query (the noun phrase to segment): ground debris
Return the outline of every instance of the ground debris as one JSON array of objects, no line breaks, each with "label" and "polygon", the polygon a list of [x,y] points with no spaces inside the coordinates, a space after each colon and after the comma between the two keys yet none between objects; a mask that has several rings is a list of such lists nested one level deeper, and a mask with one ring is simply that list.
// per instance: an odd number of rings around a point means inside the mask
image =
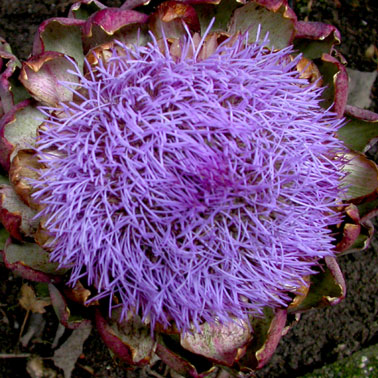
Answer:
[{"label": "ground debris", "polygon": [[53,357],[53,361],[55,365],[63,370],[65,378],[70,378],[73,370],[78,359],[82,353],[83,349],[83,345],[85,341],[88,337],[91,331],[92,327],[90,324],[86,324],[73,331],[66,341],[56,350]]},{"label": "ground debris", "polygon": [[29,374],[31,378],[53,378],[57,377],[57,373],[53,370],[45,367],[42,358],[38,356],[34,356],[28,360],[26,369]]}]

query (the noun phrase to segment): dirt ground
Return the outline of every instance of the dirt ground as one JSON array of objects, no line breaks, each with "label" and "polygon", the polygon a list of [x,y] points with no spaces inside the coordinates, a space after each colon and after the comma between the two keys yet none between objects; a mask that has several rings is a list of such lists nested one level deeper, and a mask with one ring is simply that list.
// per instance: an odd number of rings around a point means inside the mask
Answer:
[{"label": "dirt ground", "polygon": [[[340,258],[340,265],[345,275],[348,291],[346,300],[336,307],[313,311],[303,315],[301,320],[282,340],[272,361],[259,373],[257,377],[299,377],[325,364],[333,362],[378,342],[378,325],[377,321],[378,303],[376,286],[378,259],[377,260],[378,240],[375,239],[370,249],[359,254],[346,255]],[[298,0],[291,2],[300,18],[325,22],[333,24],[339,28],[343,37],[341,51],[349,63],[349,67],[363,71],[373,71],[377,69],[377,56],[370,58],[366,52],[372,44],[378,47],[376,18],[378,13],[378,3],[374,0],[320,0],[316,1]],[[26,370],[26,358],[10,358],[9,355],[17,353],[36,354],[45,357],[45,364],[53,366],[49,358],[52,354],[50,346],[56,332],[57,324],[56,318],[50,307],[45,315],[46,325],[39,341],[24,348],[19,344],[19,332],[25,317],[25,312],[18,303],[20,288],[23,281],[15,277],[0,264],[0,378],[13,377],[28,377]],[[65,15],[72,0],[0,0],[0,35],[8,41],[17,55],[24,59],[29,55],[34,34],[38,25],[46,18]],[[84,350],[72,376],[77,378],[98,377],[122,378],[128,376],[128,372],[113,359],[94,330],[84,346]],[[377,80],[372,93],[372,110],[378,112],[377,90]],[[102,1],[108,5],[118,6],[123,2],[119,0]],[[7,354],[8,358],[4,358],[3,354]]]}]

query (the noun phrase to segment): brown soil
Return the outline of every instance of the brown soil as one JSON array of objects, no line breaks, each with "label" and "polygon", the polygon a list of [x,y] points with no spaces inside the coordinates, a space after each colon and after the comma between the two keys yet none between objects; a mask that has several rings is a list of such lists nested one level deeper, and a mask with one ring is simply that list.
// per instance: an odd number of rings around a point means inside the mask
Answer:
[{"label": "brown soil", "polygon": [[[346,300],[336,307],[313,311],[303,315],[301,320],[282,340],[274,357],[265,369],[258,373],[258,377],[298,377],[316,368],[342,358],[377,342],[377,317],[378,305],[376,287],[378,242],[375,238],[372,248],[362,253],[340,257],[340,263],[348,285],[348,294]],[[348,61],[351,68],[363,71],[372,71],[377,69],[377,62],[365,56],[366,51],[372,44],[377,46],[376,16],[378,12],[378,3],[374,0],[322,0],[316,1],[298,0],[292,2],[301,19],[305,18],[334,24],[340,29],[343,36],[342,52]],[[0,352],[5,354],[22,353],[29,353],[47,357],[52,357],[51,345],[57,326],[57,320],[50,307],[45,316],[47,324],[39,343],[34,343],[23,349],[18,342],[20,329],[26,313],[18,303],[19,293],[23,280],[15,277],[0,264]],[[46,18],[65,15],[72,0],[0,0],[0,34],[11,44],[14,51],[19,57],[25,59],[30,52],[34,34],[38,25]],[[95,330],[85,344],[83,353],[72,377],[103,377],[120,378],[128,376],[127,370],[112,359]],[[0,377],[27,377],[26,366],[27,359],[0,358]],[[373,103],[372,110],[378,111],[377,81],[373,91]],[[122,0],[102,1],[108,5],[119,6]],[[52,362],[46,358],[45,363],[52,366]]]}]

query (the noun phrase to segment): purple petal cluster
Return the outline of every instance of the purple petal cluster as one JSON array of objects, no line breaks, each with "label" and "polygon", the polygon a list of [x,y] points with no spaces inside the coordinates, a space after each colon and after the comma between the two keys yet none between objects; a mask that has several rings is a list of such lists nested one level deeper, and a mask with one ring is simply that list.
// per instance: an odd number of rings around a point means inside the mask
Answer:
[{"label": "purple petal cluster", "polygon": [[146,46],[117,45],[108,61],[102,61],[94,68],[87,65],[87,75],[75,71],[80,83],[77,87],[70,86],[76,101],[61,105],[61,109],[43,108],[48,117],[37,144],[39,157],[46,167],[36,185],[36,196],[44,207],[41,214],[48,218],[46,226],[54,237],[52,260],[72,269],[71,284],[84,277],[98,288],[98,298],[118,296],[125,317],[129,311],[138,312],[154,326],[158,322],[166,326],[173,320],[181,331],[205,321],[227,321],[233,316],[244,318],[249,314],[260,314],[264,306],[278,307],[289,302],[289,293],[303,283],[302,277],[311,273],[319,258],[333,254],[333,239],[328,227],[340,221],[340,216],[334,209],[339,197],[342,160],[343,147],[334,134],[342,122],[331,112],[319,107],[321,90],[300,78],[296,68],[299,58],[291,58],[292,48],[272,52],[261,43],[248,44],[244,35],[232,44],[227,40],[207,59],[198,59],[199,46],[192,55],[193,39],[182,42],[182,58],[173,57],[154,40]]}]

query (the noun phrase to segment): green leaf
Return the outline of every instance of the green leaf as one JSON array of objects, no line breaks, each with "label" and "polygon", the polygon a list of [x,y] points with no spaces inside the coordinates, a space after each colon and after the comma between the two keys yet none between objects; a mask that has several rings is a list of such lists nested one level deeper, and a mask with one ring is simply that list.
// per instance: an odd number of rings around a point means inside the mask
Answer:
[{"label": "green leaf", "polygon": [[20,82],[18,79],[19,74],[19,70],[17,69],[16,71],[18,74],[9,78],[9,82],[11,86],[11,91],[13,95],[14,103],[14,104],[18,104],[18,103],[31,97],[29,93],[25,88]]},{"label": "green leaf", "polygon": [[73,7],[72,12],[73,16],[74,14],[75,19],[86,20],[93,14],[101,9],[95,2],[91,2],[87,4],[82,3],[77,5]]},{"label": "green leaf", "polygon": [[27,106],[22,108],[16,112],[12,121],[5,125],[4,130],[4,136],[8,142],[12,144],[16,149],[12,152],[11,161],[19,149],[29,148],[35,144],[37,134],[37,130],[39,126],[42,122],[44,117],[40,111],[36,107],[32,106]]},{"label": "green leaf", "polygon": [[323,54],[320,60],[316,60],[316,64],[322,76],[323,82],[325,89],[322,95],[323,101],[321,102],[321,106],[326,109],[330,107],[333,103],[333,109],[339,118],[343,117],[346,106],[348,94],[348,78],[346,69],[342,62],[336,58],[328,54]]},{"label": "green leaf", "polygon": [[42,39],[44,46],[44,51],[54,51],[59,52],[74,58],[81,71],[83,70],[84,57],[81,34],[81,29],[79,25],[66,25],[61,23],[57,20],[52,20],[45,26],[44,30],[40,32],[40,38]]},{"label": "green leaf", "polygon": [[219,5],[211,4],[203,4],[193,5],[199,18],[199,20],[201,27],[201,33],[204,33],[208,27],[212,19],[215,18],[215,21],[211,30],[212,31],[222,31],[226,32],[230,20],[233,13],[241,4],[234,0],[222,0]]},{"label": "green leaf", "polygon": [[349,249],[352,250],[361,250],[366,249],[369,241],[369,236],[367,235],[360,234],[357,238],[353,244]]},{"label": "green leaf", "polygon": [[249,38],[249,42],[255,42],[258,28],[261,25],[260,39],[263,39],[268,32],[269,34],[269,46],[275,49],[281,49],[290,45],[294,35],[294,21],[286,16],[285,15],[285,7],[282,6],[275,12],[259,5],[253,2],[251,2],[235,10],[230,22],[228,30],[232,35],[240,31],[241,33],[248,31]]},{"label": "green leaf", "polygon": [[365,147],[369,142],[372,138],[378,137],[378,122],[371,122],[349,117],[349,121],[346,125],[339,129],[337,133],[339,138],[350,148],[356,151],[363,152]]},{"label": "green leaf", "polygon": [[351,152],[346,155],[346,159],[350,159],[348,163],[345,165],[344,169],[348,174],[342,179],[342,186],[347,187],[347,192],[344,200],[352,200],[361,199],[374,193],[378,188],[378,168],[374,162],[368,159],[362,154],[355,152]]},{"label": "green leaf", "polygon": [[327,267],[324,267],[324,271],[319,271],[319,273],[311,275],[310,288],[308,293],[305,299],[297,306],[290,309],[289,307],[289,312],[293,312],[304,311],[316,307],[321,307],[326,306],[336,299],[343,296],[343,290],[341,286],[337,281],[331,272]]},{"label": "green leaf", "polygon": [[10,235],[8,231],[0,225],[0,250],[4,250],[5,246],[5,244]]},{"label": "green leaf", "polygon": [[53,307],[58,319],[63,326],[69,329],[76,329],[90,324],[90,320],[84,318],[80,315],[71,315],[71,311],[67,304],[65,297],[61,293],[51,282],[48,286],[50,296]]},{"label": "green leaf", "polygon": [[120,322],[116,311],[114,311],[110,323],[110,327],[115,336],[132,351],[132,363],[139,364],[148,362],[151,357],[155,342],[151,337],[149,325],[144,324],[139,316],[135,315],[130,319]]},{"label": "green leaf", "polygon": [[138,315],[134,315],[127,319],[120,321],[120,310],[117,309],[112,312],[112,319],[105,319],[97,309],[96,314],[96,322],[97,328],[105,343],[116,355],[128,363],[134,365],[146,365],[150,360],[155,348],[155,340],[151,338],[150,327],[144,323]]},{"label": "green leaf", "polygon": [[64,274],[66,270],[61,269],[57,271],[58,264],[56,263],[50,262],[49,253],[34,243],[24,243],[22,244],[10,243],[6,245],[4,250],[7,261],[9,264],[20,263],[25,266],[44,273],[57,275]]},{"label": "green leaf", "polygon": [[8,185],[10,184],[9,181],[8,177],[1,174],[0,175],[0,185],[4,184]]},{"label": "green leaf", "polygon": [[248,347],[244,356],[240,359],[239,363],[240,365],[249,369],[260,369],[272,356],[280,340],[286,323],[287,315],[287,311],[283,309],[274,310],[269,307],[264,308],[264,313],[262,317],[254,317],[250,319],[253,332],[253,336],[252,341]]},{"label": "green leaf", "polygon": [[185,377],[207,377],[215,369],[214,366],[210,360],[200,355],[195,354],[183,348],[180,343],[179,336],[174,334],[166,334],[162,333],[158,335],[158,342],[156,348],[156,353],[161,359],[161,360],[178,373]]},{"label": "green leaf", "polygon": [[10,232],[11,236],[21,241],[25,238],[32,238],[37,230],[39,224],[39,220],[35,218],[36,212],[20,200],[13,187],[9,185],[4,185],[0,187],[0,219],[6,229]]},{"label": "green leaf", "polygon": [[180,341],[181,345],[187,350],[210,359],[219,363],[232,366],[240,354],[240,349],[244,347],[252,338],[250,326],[245,321],[234,319],[227,324],[213,323],[214,324],[205,323],[200,325],[200,332],[195,330],[181,334]]},{"label": "green leaf", "polygon": [[301,39],[294,41],[294,49],[300,51],[306,58],[311,59],[316,59],[321,57],[323,53],[330,53],[331,49],[338,41],[335,37],[334,33],[333,33],[322,40],[317,40]]},{"label": "green leaf", "polygon": [[378,199],[375,199],[375,200],[361,204],[357,205],[359,213],[361,217],[361,218],[368,214],[372,211],[378,209]]},{"label": "green leaf", "polygon": [[93,48],[113,42],[115,40],[119,41],[127,45],[145,45],[150,39],[146,25],[140,24],[134,24],[126,25],[122,27],[118,30],[111,34],[106,33],[99,25],[92,25],[91,33],[92,33],[91,37],[87,37],[84,42],[85,50],[87,51]]},{"label": "green leaf", "polygon": [[34,285],[37,297],[39,297],[44,298],[49,297],[49,292],[48,285],[47,283],[39,282]]}]

